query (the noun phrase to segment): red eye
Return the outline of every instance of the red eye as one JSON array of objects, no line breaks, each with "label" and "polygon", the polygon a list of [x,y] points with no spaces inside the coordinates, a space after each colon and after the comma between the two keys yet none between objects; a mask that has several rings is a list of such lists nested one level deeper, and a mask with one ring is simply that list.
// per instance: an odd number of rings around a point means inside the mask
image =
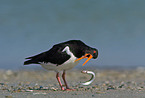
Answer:
[{"label": "red eye", "polygon": [[93,52],[96,53],[96,51]]}]

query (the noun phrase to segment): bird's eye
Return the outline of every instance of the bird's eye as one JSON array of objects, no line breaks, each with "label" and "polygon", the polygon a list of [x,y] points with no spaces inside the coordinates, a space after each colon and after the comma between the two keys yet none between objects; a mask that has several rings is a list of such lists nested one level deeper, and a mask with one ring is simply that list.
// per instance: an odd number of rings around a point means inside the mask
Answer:
[{"label": "bird's eye", "polygon": [[96,53],[96,51],[93,52]]}]

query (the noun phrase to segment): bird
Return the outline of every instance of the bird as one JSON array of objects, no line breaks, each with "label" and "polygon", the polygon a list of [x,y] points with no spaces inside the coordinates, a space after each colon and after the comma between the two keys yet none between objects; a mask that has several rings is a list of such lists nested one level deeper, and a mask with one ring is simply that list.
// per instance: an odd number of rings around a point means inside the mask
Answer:
[{"label": "bird", "polygon": [[[70,89],[67,83],[65,78],[66,70],[70,70],[71,69],[77,65],[81,59],[87,58],[87,60],[83,63],[82,67],[83,66],[91,59],[96,59],[98,56],[98,50],[87,45],[83,42],[80,40],[71,40],[63,42],[54,45],[50,50],[40,53],[37,55],[36,55],[26,58],[24,58],[28,60],[24,61],[24,65],[35,64],[39,64],[44,68],[48,70],[51,70],[56,72],[56,78],[58,82],[61,89],[62,90],[72,90],[74,89]],[[63,71],[62,76],[63,82],[64,80],[64,85],[62,85],[59,75],[61,71]]]}]

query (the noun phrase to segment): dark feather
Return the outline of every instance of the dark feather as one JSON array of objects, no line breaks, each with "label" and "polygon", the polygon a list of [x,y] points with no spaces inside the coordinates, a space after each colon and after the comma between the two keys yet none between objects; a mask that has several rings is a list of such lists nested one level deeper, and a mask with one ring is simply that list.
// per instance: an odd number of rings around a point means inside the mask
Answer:
[{"label": "dark feather", "polygon": [[55,64],[60,65],[62,64],[70,58],[70,54],[69,56],[66,52],[62,52],[62,51],[65,46],[66,45],[62,46],[61,44],[56,44],[58,45],[54,45],[51,49],[47,51],[31,57],[25,58],[30,60],[24,62],[24,65],[33,64],[40,64],[42,62],[47,63],[51,63]]}]

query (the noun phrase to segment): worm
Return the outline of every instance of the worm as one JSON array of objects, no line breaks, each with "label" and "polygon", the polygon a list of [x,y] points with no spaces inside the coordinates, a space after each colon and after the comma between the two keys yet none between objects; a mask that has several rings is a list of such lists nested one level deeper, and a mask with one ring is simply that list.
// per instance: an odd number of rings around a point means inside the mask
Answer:
[{"label": "worm", "polygon": [[91,79],[83,83],[79,83],[82,85],[89,85],[94,81],[95,77],[95,73],[91,71],[84,70],[80,72],[82,73],[92,75]]}]

